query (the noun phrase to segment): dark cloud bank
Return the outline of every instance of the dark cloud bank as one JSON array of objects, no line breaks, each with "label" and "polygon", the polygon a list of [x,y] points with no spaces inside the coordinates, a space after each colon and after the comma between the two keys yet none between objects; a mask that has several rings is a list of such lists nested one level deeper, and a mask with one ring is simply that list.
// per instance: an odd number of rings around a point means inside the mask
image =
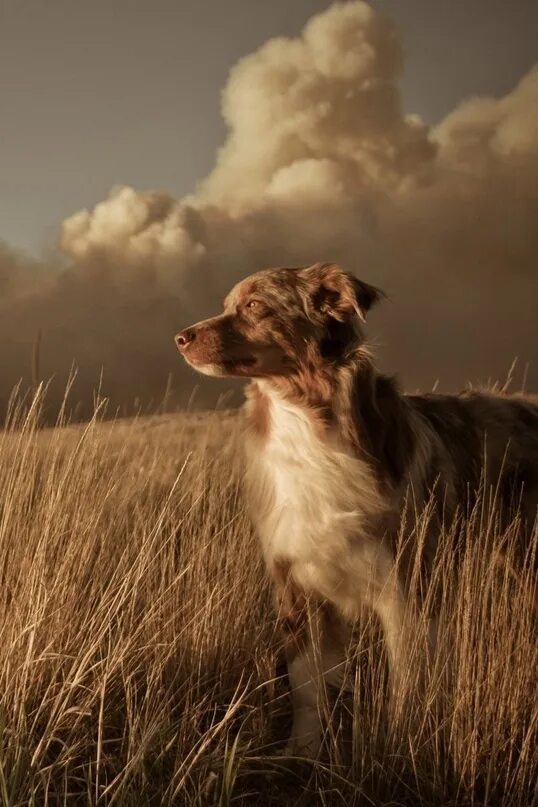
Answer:
[{"label": "dark cloud bank", "polygon": [[[370,328],[383,368],[399,374],[406,389],[429,388],[438,380],[442,390],[504,377],[517,355],[521,377],[527,365],[527,388],[538,388],[536,324],[538,317],[538,68],[531,71],[504,98],[471,98],[433,128],[402,111],[398,86],[402,65],[401,43],[395,26],[363,2],[336,5],[308,22],[299,39],[274,39],[236,65],[224,90],[222,108],[230,132],[213,170],[194,195],[178,200],[158,192],[141,192],[128,187],[115,188],[94,210],[76,213],[61,224],[60,257],[52,262],[30,261],[4,247],[0,251],[0,405],[5,404],[12,386],[22,377],[24,387],[30,383],[32,346],[39,328],[42,333],[40,375],[54,378],[50,396],[51,412],[73,362],[80,368],[72,399],[84,401],[80,413],[88,412],[103,367],[103,391],[115,406],[156,403],[163,397],[171,373],[174,400],[184,403],[199,380],[176,356],[172,338],[177,329],[215,311],[232,282],[258,267],[334,260],[387,291],[390,299],[372,317]],[[213,403],[226,387],[222,382],[204,381],[197,400]]]}]

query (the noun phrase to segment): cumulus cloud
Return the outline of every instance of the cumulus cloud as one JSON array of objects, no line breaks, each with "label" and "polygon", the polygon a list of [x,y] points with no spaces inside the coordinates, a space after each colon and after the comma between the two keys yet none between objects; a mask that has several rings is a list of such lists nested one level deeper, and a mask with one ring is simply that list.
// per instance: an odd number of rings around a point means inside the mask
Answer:
[{"label": "cumulus cloud", "polygon": [[418,119],[402,115],[396,82],[402,67],[401,48],[397,32],[391,22],[363,3],[336,5],[307,24],[300,39],[274,39],[257,52],[241,61],[232,72],[223,96],[223,113],[231,133],[220,154],[214,171],[202,186],[203,196],[221,203],[244,202],[249,206],[275,183],[279,185],[279,175],[293,167],[296,178],[316,170],[326,171],[328,165],[346,172],[355,193],[373,186],[394,187],[406,176],[416,176],[431,159],[434,151],[425,128]]},{"label": "cumulus cloud", "polygon": [[195,210],[186,203],[178,202],[165,194],[152,192],[138,192],[128,187],[120,187],[113,190],[107,200],[97,205],[91,213],[85,210],[75,214],[66,220],[62,226],[61,245],[65,252],[78,262],[104,253],[123,264],[143,265],[156,259],[159,266],[169,267],[172,272],[179,256],[193,262],[204,253],[204,248],[195,237],[199,218]]},{"label": "cumulus cloud", "polygon": [[402,110],[398,83],[403,67],[401,40],[393,23],[361,1],[335,5],[309,21],[298,39],[276,38],[236,64],[223,91],[222,110],[229,132],[213,170],[193,196],[178,200],[164,194],[117,187],[92,211],[78,212],[62,223],[60,245],[70,264],[46,291],[31,291],[18,270],[3,271],[0,254],[0,289],[7,289],[0,332],[17,310],[24,323],[46,318],[48,330],[64,335],[51,346],[51,368],[75,359],[86,377],[103,363],[120,400],[140,393],[152,398],[172,371],[184,386],[194,383],[167,349],[175,328],[211,311],[234,280],[259,266],[335,259],[365,278],[385,287],[393,299],[373,322],[384,366],[401,371],[407,386],[429,385],[439,378],[445,387],[504,374],[515,356],[532,363],[528,381],[538,383],[538,358],[534,335],[536,316],[538,173],[538,69],[532,70],[506,97],[467,99],[434,128]]}]

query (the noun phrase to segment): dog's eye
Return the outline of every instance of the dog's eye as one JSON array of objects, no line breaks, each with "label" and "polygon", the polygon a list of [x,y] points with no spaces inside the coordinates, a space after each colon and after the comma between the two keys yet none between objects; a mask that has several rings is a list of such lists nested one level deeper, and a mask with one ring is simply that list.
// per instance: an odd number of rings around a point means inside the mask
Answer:
[{"label": "dog's eye", "polygon": [[246,303],[246,308],[249,309],[255,309],[255,308],[259,307],[259,301],[255,300],[250,300],[250,301]]}]

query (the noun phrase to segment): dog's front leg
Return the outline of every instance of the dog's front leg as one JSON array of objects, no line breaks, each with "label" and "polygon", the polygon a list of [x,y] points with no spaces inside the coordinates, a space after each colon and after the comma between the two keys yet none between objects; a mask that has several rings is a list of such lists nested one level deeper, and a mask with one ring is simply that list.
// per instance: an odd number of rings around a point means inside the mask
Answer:
[{"label": "dog's front leg", "polygon": [[283,752],[284,756],[302,756],[312,759],[316,759],[320,751],[323,735],[323,726],[322,715],[323,709],[322,696],[315,663],[313,643],[308,640],[308,646],[298,649],[289,648],[286,653],[287,659],[289,680],[291,689],[293,720],[289,738]]},{"label": "dog's front leg", "polygon": [[346,649],[351,632],[328,603],[305,603],[300,620],[293,622],[286,620],[283,625],[286,632],[286,652],[290,685],[292,693],[293,721],[289,740],[284,751],[285,755],[307,757],[314,760],[319,754],[324,732],[324,715],[328,705],[326,685],[341,687],[345,676]]}]

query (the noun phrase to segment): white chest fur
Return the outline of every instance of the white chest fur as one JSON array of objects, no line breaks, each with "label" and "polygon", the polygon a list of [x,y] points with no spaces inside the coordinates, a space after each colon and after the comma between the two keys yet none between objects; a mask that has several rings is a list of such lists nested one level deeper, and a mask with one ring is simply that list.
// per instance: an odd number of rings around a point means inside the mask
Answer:
[{"label": "white chest fur", "polygon": [[370,520],[381,511],[382,501],[370,468],[366,463],[344,451],[334,435],[320,435],[307,411],[282,399],[270,390],[263,390],[269,400],[269,429],[263,440],[250,436],[247,446],[247,482],[252,516],[258,531],[267,563],[270,567],[275,559],[286,560],[292,566],[294,578],[307,590],[313,590],[332,600],[354,598],[358,577],[371,577],[372,543],[368,537]]}]

